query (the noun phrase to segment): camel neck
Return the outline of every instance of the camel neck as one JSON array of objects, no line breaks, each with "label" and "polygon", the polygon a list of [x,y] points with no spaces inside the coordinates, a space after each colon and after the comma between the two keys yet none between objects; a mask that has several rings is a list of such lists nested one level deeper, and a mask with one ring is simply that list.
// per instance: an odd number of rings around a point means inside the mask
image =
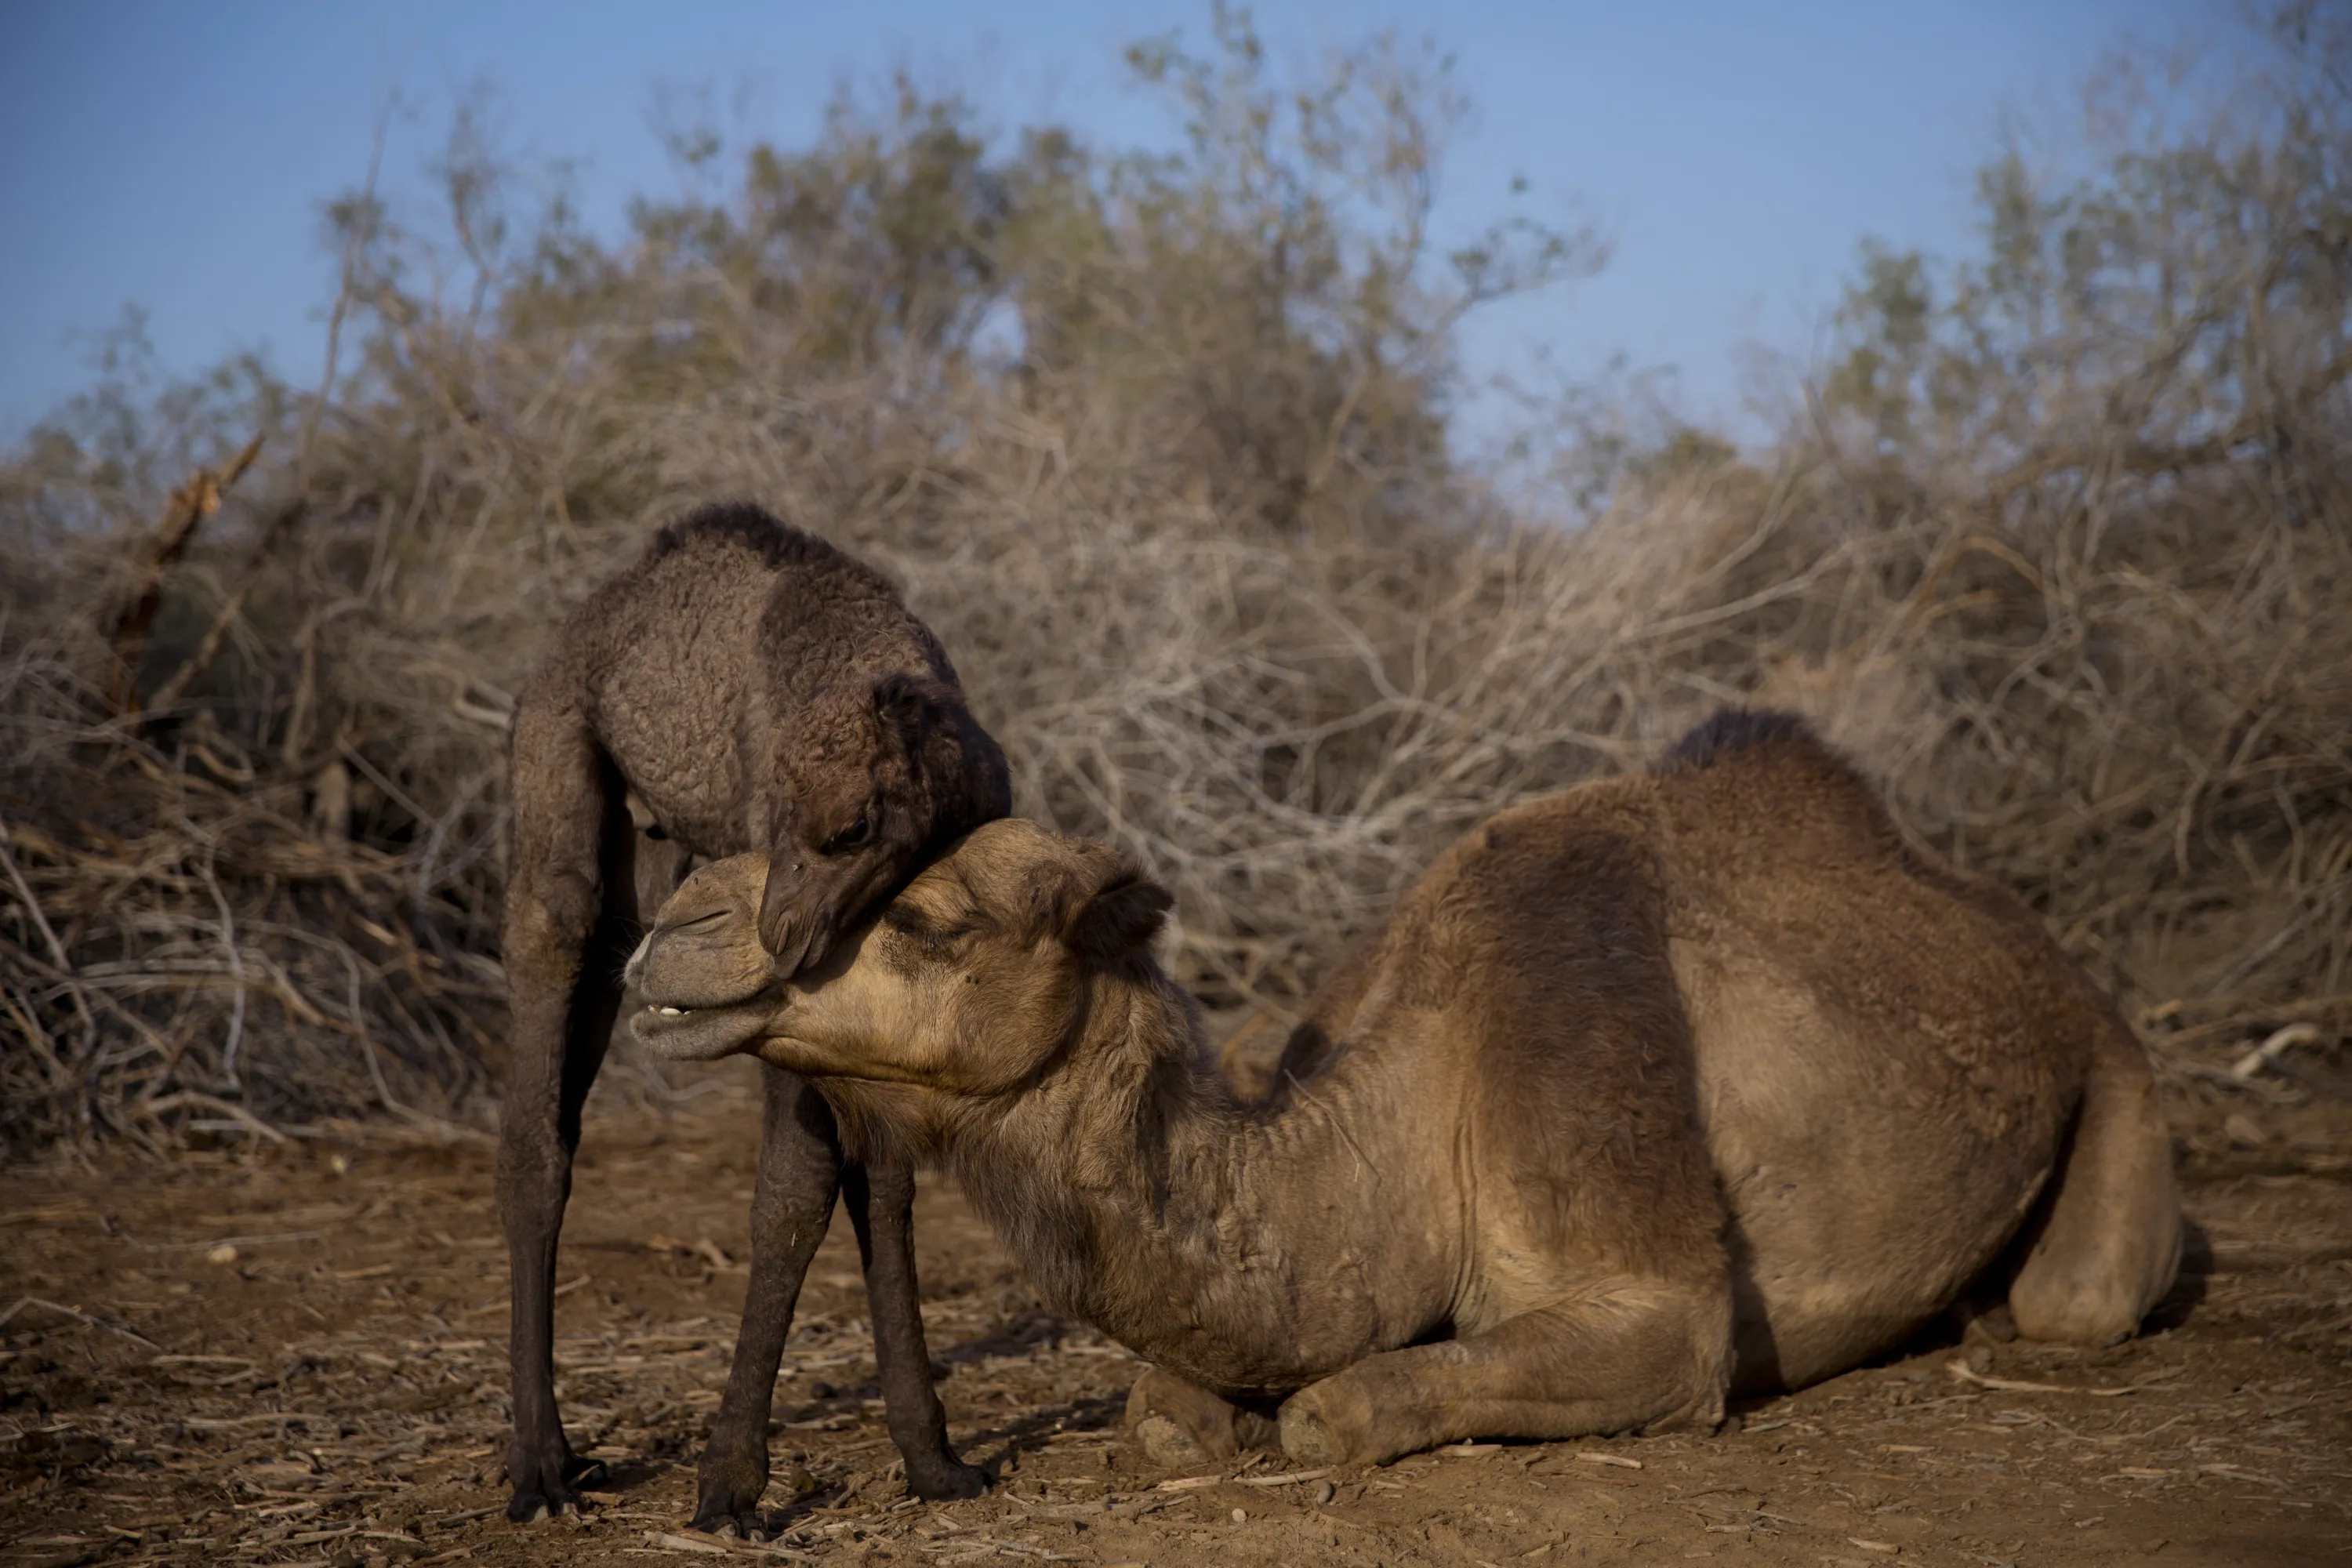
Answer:
[{"label": "camel neck", "polygon": [[1262,1108],[1239,1104],[1212,1066],[1197,1008],[1154,966],[1097,976],[1082,1026],[1056,1069],[947,1152],[975,1204],[1061,1307],[1101,1327],[1143,1355],[1207,1386],[1236,1394],[1289,1389],[1390,1344],[1407,1342],[1444,1320],[1453,1304],[1401,1283],[1454,1277],[1445,1258],[1408,1256],[1457,1246],[1396,1219],[1457,1200],[1449,1152],[1398,1131],[1425,1122],[1432,1085],[1407,1085],[1376,1047],[1341,1048],[1315,1078]]}]

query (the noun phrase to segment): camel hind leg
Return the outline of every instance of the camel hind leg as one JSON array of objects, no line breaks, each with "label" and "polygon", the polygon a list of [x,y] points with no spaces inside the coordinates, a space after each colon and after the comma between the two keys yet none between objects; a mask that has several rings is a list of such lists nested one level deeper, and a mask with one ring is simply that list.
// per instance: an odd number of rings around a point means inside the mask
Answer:
[{"label": "camel hind leg", "polygon": [[513,741],[514,847],[501,944],[511,1009],[511,1063],[503,1107],[498,1167],[498,1205],[509,1248],[512,1430],[509,1454],[509,1518],[520,1522],[579,1506],[578,1483],[597,1466],[572,1454],[563,1432],[553,1386],[552,1336],[555,1263],[584,1103],[605,1054],[621,993],[621,965],[635,936],[635,834],[622,803],[619,778],[595,742],[577,702],[528,691],[518,712]]},{"label": "camel hind leg", "polygon": [[2104,1345],[2126,1338],[2174,1283],[2181,1251],[2182,1220],[2173,1171],[2173,1152],[2144,1050],[2119,1019],[2109,1018],[2103,1027],[2077,1120],[2010,1289],[2009,1302],[2020,1333],[2033,1339]]}]

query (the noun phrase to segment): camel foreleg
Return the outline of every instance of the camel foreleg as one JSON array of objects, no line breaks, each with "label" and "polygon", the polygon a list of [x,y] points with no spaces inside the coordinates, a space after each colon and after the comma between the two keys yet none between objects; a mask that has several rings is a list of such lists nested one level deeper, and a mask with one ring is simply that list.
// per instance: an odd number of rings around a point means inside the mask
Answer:
[{"label": "camel foreleg", "polygon": [[1479,1437],[1558,1438],[1688,1425],[1711,1427],[1722,1418],[1731,1358],[1731,1304],[1727,1284],[1715,1293],[1629,1282],[1619,1288],[1522,1313],[1482,1333],[1375,1354],[1298,1392],[1279,1412],[1281,1442],[1287,1456],[1303,1464],[1379,1463],[1441,1443]]}]

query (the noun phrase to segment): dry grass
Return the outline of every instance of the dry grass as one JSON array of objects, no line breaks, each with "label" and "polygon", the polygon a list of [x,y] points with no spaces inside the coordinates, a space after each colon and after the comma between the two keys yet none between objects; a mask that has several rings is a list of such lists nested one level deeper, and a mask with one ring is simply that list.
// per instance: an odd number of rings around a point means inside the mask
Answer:
[{"label": "dry grass", "polygon": [[[1776,450],[1751,463],[1660,461],[1620,479],[1605,511],[1584,519],[1507,505],[1434,443],[1449,374],[1444,332],[1491,277],[1448,296],[1349,293],[1373,263],[1420,262],[1413,214],[1309,268],[1238,205],[1254,192],[1293,222],[1318,154],[1268,143],[1142,189],[1117,169],[1036,194],[1036,159],[1003,178],[1054,225],[956,219],[942,230],[995,260],[941,279],[842,241],[837,218],[751,233],[763,198],[656,219],[629,246],[484,264],[488,311],[403,292],[388,229],[355,228],[347,292],[365,364],[324,399],[174,404],[134,438],[45,434],[0,476],[0,812],[8,830],[0,953],[0,1067],[10,1144],[119,1131],[151,1139],[389,1110],[430,1121],[461,1115],[499,1067],[503,719],[545,627],[678,508],[718,496],[752,496],[877,562],[942,636],[1014,765],[1021,812],[1130,848],[1179,892],[1189,978],[1215,1001],[1281,1011],[1446,840],[1510,801],[1642,762],[1717,704],[1764,701],[1807,710],[1879,776],[1920,836],[2018,889],[2137,1010],[2179,1071],[2210,1072],[2276,1026],[2308,1022],[2326,1051],[2352,1026],[2352,427],[2340,240],[2341,111],[2314,122],[2213,121],[2174,152],[2205,181],[2147,197],[2088,274],[1956,273],[1919,342],[1897,330],[1882,274],[1857,290],[1852,347]],[[240,445],[254,424],[274,441],[172,564],[124,708],[116,645],[162,538],[159,484]],[[895,128],[835,138],[802,163],[869,194],[923,189],[927,157],[979,178],[903,104]],[[1017,306],[1030,357],[989,357],[980,308],[845,310],[924,279]],[[2009,249],[2068,255],[2092,208],[2045,191]]]}]

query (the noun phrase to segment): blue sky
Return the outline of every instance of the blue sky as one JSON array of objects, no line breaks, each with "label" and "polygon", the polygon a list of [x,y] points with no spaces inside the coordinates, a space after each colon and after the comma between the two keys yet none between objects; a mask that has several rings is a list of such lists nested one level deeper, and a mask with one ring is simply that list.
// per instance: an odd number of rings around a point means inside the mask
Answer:
[{"label": "blue sky", "polygon": [[[653,128],[658,102],[708,89],[723,122],[788,145],[810,136],[835,86],[901,66],[961,88],[1001,130],[1051,119],[1117,143],[1165,133],[1158,110],[1124,90],[1119,44],[1172,28],[1203,38],[1206,6],[1019,0],[972,8],[929,1],[856,6],[721,2],[665,5],[282,0],[7,0],[0,5],[0,437],[14,437],[88,380],[97,338],[135,303],[166,368],[189,373],[237,350],[259,349],[297,382],[317,376],[334,267],[320,243],[320,203],[363,178],[379,105],[398,98],[383,184],[394,201],[425,203],[423,174],[457,97],[480,79],[494,85],[504,141],[527,157],[573,160],[591,219],[614,226],[629,195],[677,188]],[[1969,3],[1488,4],[1411,0],[1353,6],[1281,1],[1255,8],[1270,47],[1306,49],[1388,25],[1450,47],[1477,113],[1449,161],[1450,212],[1475,218],[1518,173],[1557,216],[1588,215],[1615,238],[1615,259],[1600,278],[1509,309],[1471,337],[1474,369],[1509,369],[1536,343],[1580,373],[1622,352],[1638,364],[1673,366],[1685,409],[1698,419],[1739,426],[1742,371],[1756,346],[1803,360],[1865,235],[1948,252],[1969,243],[1970,176],[2010,112],[2063,130],[2075,81],[2131,29],[2161,38],[2203,26],[2209,8],[2182,0],[1973,0]]]}]

